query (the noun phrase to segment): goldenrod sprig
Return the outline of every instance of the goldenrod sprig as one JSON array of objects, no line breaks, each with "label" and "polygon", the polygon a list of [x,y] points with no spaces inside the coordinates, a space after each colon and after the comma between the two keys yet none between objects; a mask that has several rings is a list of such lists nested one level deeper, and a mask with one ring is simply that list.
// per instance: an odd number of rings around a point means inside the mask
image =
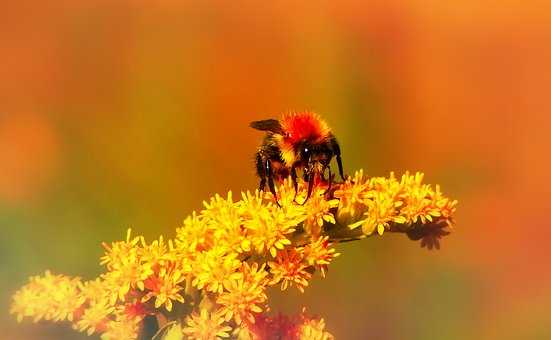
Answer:
[{"label": "goldenrod sprig", "polygon": [[[143,319],[155,317],[161,329],[158,334],[168,339],[217,339],[221,338],[262,339],[269,333],[291,339],[331,339],[323,319],[308,317],[303,313],[296,318],[268,317],[268,287],[277,286],[284,290],[292,286],[303,292],[317,271],[324,277],[331,262],[339,255],[333,244],[393,232],[405,233],[411,240],[421,240],[421,245],[430,248],[439,247],[439,239],[449,233],[457,202],[444,196],[439,187],[423,184],[423,173],[405,174],[398,179],[392,172],[389,177],[367,177],[360,171],[342,183],[336,183],[330,188],[320,183],[304,206],[294,202],[295,194],[291,181],[285,181],[278,188],[279,207],[270,193],[258,192],[243,192],[240,200],[234,200],[231,192],[225,197],[216,195],[204,204],[204,209],[187,217],[173,239],[160,238],[150,243],[128,230],[125,240],[104,245],[105,253],[100,262],[106,269],[105,273],[90,281],[49,273],[34,277],[14,295],[11,311],[18,319],[29,318],[34,320],[69,321],[77,330],[91,334],[101,334],[102,339],[136,339],[143,330]],[[299,202],[305,201],[307,188],[301,182],[296,197]]]}]

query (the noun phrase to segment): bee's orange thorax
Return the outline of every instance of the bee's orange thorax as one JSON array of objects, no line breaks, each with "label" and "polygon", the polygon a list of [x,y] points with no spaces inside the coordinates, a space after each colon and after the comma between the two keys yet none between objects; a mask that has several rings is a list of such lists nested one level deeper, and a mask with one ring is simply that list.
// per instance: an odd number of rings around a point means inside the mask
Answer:
[{"label": "bee's orange thorax", "polygon": [[312,112],[303,112],[299,113],[286,114],[280,122],[285,133],[283,137],[283,143],[290,145],[294,145],[304,140],[307,140],[311,142],[320,142],[328,136],[330,132],[330,130],[326,123],[316,114]]}]

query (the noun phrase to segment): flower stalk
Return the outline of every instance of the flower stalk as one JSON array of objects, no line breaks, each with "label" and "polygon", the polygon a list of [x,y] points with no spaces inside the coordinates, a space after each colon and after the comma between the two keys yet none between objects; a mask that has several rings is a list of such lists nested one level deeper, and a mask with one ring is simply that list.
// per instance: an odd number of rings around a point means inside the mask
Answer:
[{"label": "flower stalk", "polygon": [[[393,232],[403,233],[413,240],[421,240],[421,245],[430,249],[439,247],[439,239],[449,233],[457,202],[444,196],[438,187],[424,184],[422,173],[406,174],[397,179],[392,172],[389,177],[367,177],[359,170],[353,177],[329,187],[323,182],[318,183],[310,199],[302,205],[295,203],[295,193],[292,183],[286,179],[278,188],[279,208],[271,194],[257,191],[243,193],[241,200],[234,201],[231,191],[225,198],[216,195],[203,205],[205,209],[186,218],[173,239],[160,238],[148,244],[142,236],[133,236],[129,229],[125,240],[104,245],[105,255],[100,259],[106,270],[100,277],[90,281],[50,273],[30,278],[29,283],[14,294],[11,311],[20,320],[27,318],[34,320],[69,321],[77,331],[100,335],[102,339],[135,339],[156,332],[155,339],[270,339],[274,338],[299,339],[332,339],[323,319],[306,315],[305,310],[293,317],[269,315],[268,290],[272,285],[286,291],[292,287],[304,292],[317,271],[324,278],[330,263],[340,254],[334,249],[335,244]],[[299,202],[305,201],[307,188],[300,182],[296,197]]]}]

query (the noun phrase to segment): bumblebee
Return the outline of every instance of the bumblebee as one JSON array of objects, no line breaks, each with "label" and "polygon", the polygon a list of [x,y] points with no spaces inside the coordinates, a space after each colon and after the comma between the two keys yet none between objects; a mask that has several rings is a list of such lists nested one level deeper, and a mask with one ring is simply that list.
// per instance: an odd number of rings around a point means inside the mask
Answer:
[{"label": "bumblebee", "polygon": [[249,125],[253,128],[267,133],[255,156],[256,172],[260,179],[259,189],[264,190],[267,184],[278,205],[274,180],[279,182],[290,175],[295,189],[295,200],[298,188],[297,175],[297,170],[302,170],[304,181],[308,182],[307,196],[303,204],[310,198],[316,177],[325,180],[324,174],[328,170],[328,188],[330,188],[333,178],[330,166],[331,159],[335,156],[340,177],[344,180],[343,168],[340,148],[337,140],[324,120],[314,113],[310,112],[285,114],[280,120],[272,119],[254,121]]}]

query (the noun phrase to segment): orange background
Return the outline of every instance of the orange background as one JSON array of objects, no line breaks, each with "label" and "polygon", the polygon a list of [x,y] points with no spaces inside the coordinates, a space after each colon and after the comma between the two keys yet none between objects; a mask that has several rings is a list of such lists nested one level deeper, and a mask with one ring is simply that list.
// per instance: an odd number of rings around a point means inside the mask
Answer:
[{"label": "orange background", "polygon": [[325,316],[329,330],[340,339],[548,339],[551,335],[551,279],[549,243],[551,239],[549,161],[551,106],[551,5],[537,1],[309,1],[297,3],[293,1],[161,1],[31,1],[24,5],[14,1],[3,4],[0,13],[0,307],[0,328],[7,339],[85,339],[67,326],[17,324],[7,313],[10,294],[30,276],[46,270],[91,278],[100,273],[101,242],[122,239],[128,226],[152,239],[160,234],[172,236],[182,220],[212,194],[256,188],[252,156],[262,135],[247,127],[250,120],[272,117],[289,110],[314,109],[325,117],[339,138],[347,173],[363,167],[369,175],[386,175],[389,171],[424,170],[428,182],[441,184],[445,193],[459,200],[456,232],[443,240],[442,250],[430,253],[402,235],[391,235],[338,246],[342,255],[331,267],[327,280],[316,279],[304,294],[272,292],[273,310],[296,313],[305,305],[311,313]]}]

